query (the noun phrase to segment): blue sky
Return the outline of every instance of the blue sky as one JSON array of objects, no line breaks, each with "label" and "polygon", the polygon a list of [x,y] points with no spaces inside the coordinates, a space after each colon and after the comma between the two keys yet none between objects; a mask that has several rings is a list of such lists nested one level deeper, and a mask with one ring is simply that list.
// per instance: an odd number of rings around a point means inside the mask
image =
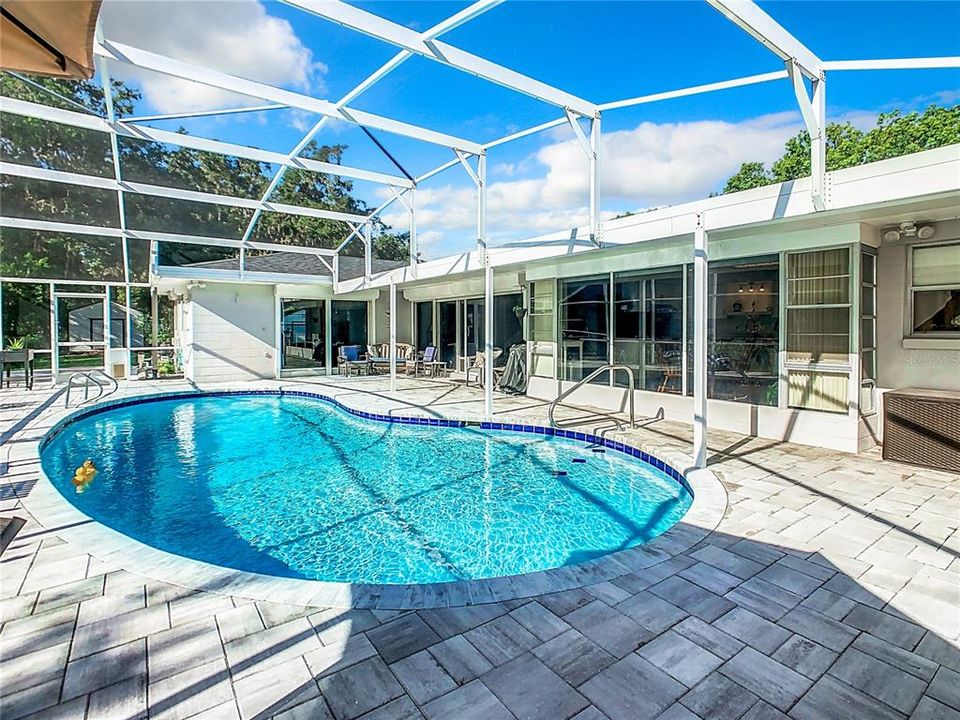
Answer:
[{"label": "blue sky", "polygon": [[[779,59],[703,2],[507,2],[444,36],[443,40],[594,102],[602,102],[781,69]],[[802,126],[788,81],[782,81],[604,113],[603,210],[609,214],[695,199],[717,189],[741,161],[775,159],[784,141]],[[160,2],[104,1],[107,37],[335,101],[396,53],[395,48],[278,2],[177,2],[176,11]],[[804,2],[761,2],[762,8],[826,60],[960,55],[960,4],[949,2]],[[352,103],[353,107],[482,142],[559,117],[558,109],[416,56]],[[489,155],[491,240],[500,243],[582,223],[586,213],[586,165],[569,129],[560,128],[491,150]],[[960,102],[960,72],[951,70],[830,73],[827,88],[828,116],[871,126],[878,112]],[[434,257],[470,247],[474,237],[474,191],[463,169],[454,168],[424,184],[418,196],[425,255]],[[184,126],[194,134],[286,152],[318,118],[302,113],[276,111],[223,118],[157,123],[158,127]],[[144,89],[141,113],[240,105],[248,100],[142,73],[130,79]],[[464,8],[468,3],[439,2],[358,2],[364,9],[421,31]],[[320,142],[348,144],[345,164],[395,173],[395,169],[357,128],[334,121],[317,137]],[[378,137],[414,176],[450,159],[449,150],[378,132]],[[356,192],[373,206],[380,203],[384,191],[371,184],[357,183]],[[387,212],[384,219],[402,224],[403,215]]]}]

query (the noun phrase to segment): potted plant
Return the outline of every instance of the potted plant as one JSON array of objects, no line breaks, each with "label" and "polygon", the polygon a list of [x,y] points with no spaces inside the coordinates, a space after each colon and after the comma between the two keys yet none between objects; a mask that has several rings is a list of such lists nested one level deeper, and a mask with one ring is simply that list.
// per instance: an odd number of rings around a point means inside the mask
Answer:
[{"label": "potted plant", "polygon": [[8,338],[4,351],[0,352],[1,365],[6,365],[6,372],[8,379],[10,371],[9,364],[20,363],[23,365],[28,388],[32,388],[32,367],[34,354],[33,350],[26,347],[26,337]]}]

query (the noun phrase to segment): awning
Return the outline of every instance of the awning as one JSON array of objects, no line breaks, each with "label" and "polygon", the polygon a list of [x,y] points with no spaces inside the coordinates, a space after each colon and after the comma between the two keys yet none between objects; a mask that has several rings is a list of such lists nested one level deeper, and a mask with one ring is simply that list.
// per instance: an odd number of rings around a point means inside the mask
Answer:
[{"label": "awning", "polygon": [[93,54],[94,30],[102,0],[4,0],[0,9],[0,65],[1,69],[64,78],[90,78],[94,75]]}]

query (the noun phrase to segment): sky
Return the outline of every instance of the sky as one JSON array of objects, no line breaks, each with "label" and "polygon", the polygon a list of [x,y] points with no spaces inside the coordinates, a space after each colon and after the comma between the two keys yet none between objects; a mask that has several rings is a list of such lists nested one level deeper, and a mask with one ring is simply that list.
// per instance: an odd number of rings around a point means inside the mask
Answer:
[{"label": "sky", "polygon": [[[610,2],[509,0],[440,39],[592,102],[600,103],[783,69],[782,61],[704,2]],[[745,161],[771,162],[781,155],[784,142],[803,128],[789,81],[784,80],[604,112],[600,170],[601,208],[604,217],[703,198],[718,190]],[[396,54],[398,48],[339,26],[285,3],[259,0],[204,1],[104,0],[101,14],[106,38],[335,102]],[[826,2],[803,0],[760,3],[761,7],[824,60],[960,56],[960,2]],[[586,225],[588,213],[588,162],[570,127],[564,125],[488,151],[488,224],[491,245]],[[349,106],[478,142],[487,142],[562,116],[560,109],[421,57],[411,57]],[[960,103],[959,70],[831,72],[826,82],[828,120],[849,121],[864,129],[874,126],[878,113]],[[465,170],[458,165],[420,184],[417,195],[419,238],[424,257],[434,258],[474,248],[476,240],[476,190]],[[150,122],[153,126],[288,153],[320,117],[302,111],[275,110],[214,117]],[[265,104],[213,88],[111,63],[111,72],[142,90],[138,116]],[[317,135],[318,143],[347,145],[343,164],[394,174],[399,171],[356,126],[332,120]],[[363,9],[421,32],[469,5],[464,2],[356,2]],[[376,136],[411,176],[418,176],[454,158],[449,149],[374,130]],[[373,183],[355,182],[355,193],[373,208],[390,196],[389,190]],[[396,204],[384,212],[383,220],[402,231],[407,227],[406,211]]]}]

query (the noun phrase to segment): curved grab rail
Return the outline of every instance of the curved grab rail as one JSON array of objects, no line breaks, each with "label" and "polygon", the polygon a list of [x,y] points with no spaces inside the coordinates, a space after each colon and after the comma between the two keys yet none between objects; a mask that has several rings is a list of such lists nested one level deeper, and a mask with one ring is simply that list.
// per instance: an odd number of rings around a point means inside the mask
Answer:
[{"label": "curved grab rail", "polygon": [[585,384],[604,372],[613,372],[620,370],[627,372],[629,382],[629,391],[628,395],[629,409],[629,428],[635,428],[635,402],[634,398],[635,384],[635,378],[633,370],[629,366],[620,364],[608,364],[600,367],[559,395],[551,402],[548,408],[548,418],[551,426],[556,426],[554,415],[555,408],[565,399]]},{"label": "curved grab rail", "polygon": [[98,374],[104,377],[112,387],[106,394],[108,395],[116,392],[119,388],[119,384],[117,380],[102,369],[97,368],[88,372],[88,374],[92,376]]},{"label": "curved grab rail", "polygon": [[[96,377],[97,374],[102,375],[114,387],[105,394],[110,395],[120,387],[118,381],[101,369],[95,369],[88,372],[75,372],[69,377],[65,399],[65,407],[69,407],[71,393],[75,386],[74,381],[79,378],[84,378],[83,388],[84,390],[84,398],[80,405],[96,400],[104,396],[107,385],[102,384]],[[97,387],[97,394],[92,398],[88,395],[91,383]]]}]

